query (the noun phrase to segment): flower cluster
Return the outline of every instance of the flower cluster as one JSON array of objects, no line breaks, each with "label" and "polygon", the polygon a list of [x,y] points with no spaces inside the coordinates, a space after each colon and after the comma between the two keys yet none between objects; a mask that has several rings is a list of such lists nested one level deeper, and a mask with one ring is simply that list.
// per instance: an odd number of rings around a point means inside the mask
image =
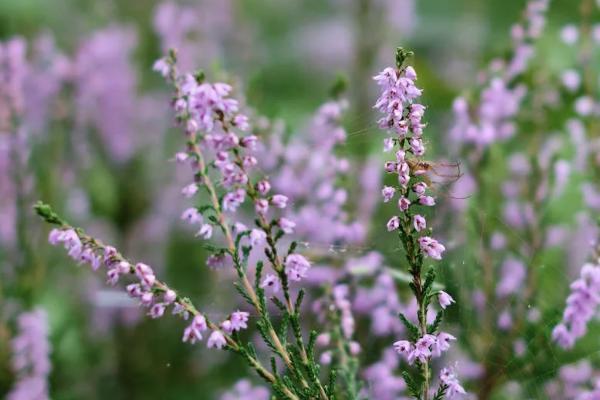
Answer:
[{"label": "flower cluster", "polygon": [[[292,233],[296,226],[295,222],[285,217],[269,220],[270,209],[287,209],[289,197],[280,193],[272,193],[272,184],[265,178],[252,180],[251,175],[258,162],[254,154],[257,147],[258,137],[252,134],[240,135],[250,129],[248,117],[240,111],[239,101],[231,96],[233,87],[225,83],[210,83],[205,81],[203,76],[188,74],[178,75],[173,58],[158,59],[153,68],[172,80],[176,87],[176,97],[173,104],[178,122],[184,127],[188,143],[186,151],[177,153],[175,159],[183,163],[190,163],[195,173],[195,181],[182,188],[182,194],[191,199],[198,194],[200,188],[204,187],[211,197],[212,205],[189,208],[183,212],[182,218],[191,224],[200,226],[196,235],[206,240],[211,238],[216,227],[224,233],[229,252],[237,251],[234,239],[248,236],[251,247],[261,246],[273,238],[273,229],[279,229],[280,235]],[[271,249],[271,260],[275,265],[277,276],[269,273],[265,276],[261,286],[276,289],[281,286],[282,273],[286,275],[286,281],[301,281],[306,275],[311,263],[300,254],[289,254],[281,260],[276,255],[276,250]],[[251,229],[239,221],[230,222],[237,210],[248,198],[253,204],[258,223],[256,228]],[[223,253],[211,255],[211,265],[218,265],[222,261]],[[214,185],[208,169],[211,165],[218,176],[218,182]],[[225,188],[226,192],[221,195],[217,194],[216,186]],[[214,202],[217,197],[222,199],[219,204]],[[271,240],[269,245],[274,246],[276,241]]]},{"label": "flower cluster", "polygon": [[600,303],[600,266],[588,263],[582,267],[580,277],[571,284],[571,293],[566,300],[567,306],[563,314],[562,322],[554,328],[552,335],[553,339],[563,348],[569,348],[573,346],[578,338],[582,337],[587,331],[587,324],[594,316]]},{"label": "flower cluster", "polygon": [[423,253],[432,259],[441,260],[445,247],[435,239],[428,236],[427,222],[423,215],[410,212],[415,207],[421,206],[430,207],[435,205],[435,198],[427,194],[428,185],[426,181],[421,178],[428,172],[427,168],[430,163],[419,160],[425,153],[425,148],[422,136],[424,124],[421,120],[424,114],[425,106],[412,102],[420,96],[421,90],[415,87],[416,72],[409,66],[400,70],[387,68],[374,78],[383,91],[377,101],[376,108],[385,115],[379,122],[380,126],[394,133],[384,140],[384,151],[391,151],[397,147],[395,154],[395,160],[386,162],[384,167],[386,172],[397,175],[397,185],[391,186],[384,186],[382,190],[383,202],[389,202],[398,194],[397,206],[402,216],[394,216],[387,222],[387,228],[390,232],[398,229],[426,234],[418,238],[418,243]]},{"label": "flower cluster", "polygon": [[[130,283],[126,286],[126,290],[130,297],[138,300],[140,305],[146,308],[150,317],[155,319],[161,318],[170,307],[172,314],[177,315],[186,320],[193,314],[192,322],[185,328],[182,340],[193,344],[203,339],[202,332],[209,329],[209,324],[204,315],[200,314],[184,299],[178,296],[176,292],[165,284],[158,280],[152,268],[144,263],[130,264],[113,246],[107,246],[75,229],[67,227],[51,230],[49,237],[49,242],[54,245],[62,245],[70,257],[81,264],[88,264],[95,271],[103,267],[106,271],[107,283],[113,286],[117,284],[123,276],[135,277],[137,282]],[[207,346],[221,349],[228,343],[223,332],[228,334],[247,328],[248,313],[237,311],[232,314],[229,319],[222,322],[219,329],[216,325],[210,326],[212,332],[207,342]]]},{"label": "flower cluster", "polygon": [[426,334],[417,340],[414,344],[406,340],[402,340],[398,341],[393,344],[396,351],[405,358],[408,363],[412,364],[416,361],[423,363],[428,362],[429,358],[439,357],[450,348],[450,342],[456,340],[454,336],[445,332],[441,332],[436,335]]},{"label": "flower cluster", "polygon": [[49,354],[50,350],[48,320],[46,312],[42,308],[20,314],[17,321],[19,333],[12,341],[11,345],[13,353],[11,363],[17,379],[15,385],[7,395],[6,400],[49,399],[47,379],[51,369]]},{"label": "flower cluster", "polygon": [[466,390],[462,387],[455,374],[451,369],[447,368],[443,368],[440,374],[440,380],[442,385],[446,387],[446,396],[450,398],[458,394],[466,394]]},{"label": "flower cluster", "polygon": [[453,109],[455,119],[450,134],[453,140],[468,144],[472,144],[480,148],[484,148],[496,142],[508,139],[516,133],[516,126],[513,120],[515,116],[521,109],[527,90],[523,84],[514,84],[515,80],[524,73],[534,53],[533,41],[541,36],[545,23],[545,14],[548,8],[549,0],[530,0],[526,8],[524,21],[513,26],[511,32],[514,44],[510,57],[507,61],[496,59],[490,65],[490,76],[486,78],[476,107],[471,108],[464,97],[455,98]]}]

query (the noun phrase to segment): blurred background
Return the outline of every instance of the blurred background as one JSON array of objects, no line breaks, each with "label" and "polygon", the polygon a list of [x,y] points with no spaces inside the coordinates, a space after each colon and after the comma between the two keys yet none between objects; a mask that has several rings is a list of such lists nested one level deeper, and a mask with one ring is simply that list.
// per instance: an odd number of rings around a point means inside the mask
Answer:
[{"label": "blurred background", "polygon": [[[298,2],[271,0],[158,1],[150,0],[0,0],[0,42],[22,37],[28,62],[20,124],[27,129],[27,140],[19,141],[17,154],[9,154],[7,140],[1,142],[0,183],[0,397],[9,391],[15,378],[10,368],[10,340],[17,330],[17,316],[25,310],[43,308],[48,318],[51,369],[48,382],[52,399],[218,399],[244,376],[259,384],[236,356],[181,344],[181,322],[171,318],[151,320],[121,292],[105,287],[103,278],[82,269],[46,244],[47,229],[31,213],[28,206],[38,199],[51,203],[76,225],[114,245],[131,258],[152,264],[165,280],[216,315],[237,305],[230,279],[205,268],[203,250],[178,218],[186,204],[179,191],[190,180],[188,171],[179,169],[171,159],[184,142],[172,123],[169,88],[151,66],[171,46],[178,49],[181,68],[191,71],[201,67],[210,78],[233,81],[252,114],[264,124],[265,132],[277,131],[286,141],[302,134],[316,109],[330,98],[330,90],[339,75],[347,77],[346,141],[336,149],[337,155],[351,160],[362,187],[349,178],[349,214],[359,215],[368,189],[378,198],[382,177],[365,173],[381,166],[381,138],[372,107],[378,91],[370,77],[392,63],[396,45],[412,49],[427,112],[430,158],[454,161],[457,155],[448,153],[454,99],[481,85],[481,72],[492,58],[505,55],[511,46],[510,27],[521,18],[527,2],[520,0],[313,0]],[[570,281],[590,250],[568,249],[568,240],[542,254],[545,278],[537,306],[542,310],[545,337],[560,316]],[[503,214],[491,203],[478,229],[462,229],[446,209],[436,214],[450,251],[444,278],[447,286],[456,291],[471,284],[454,273],[465,263],[476,269],[479,253],[461,244],[490,238],[498,225],[504,224]],[[543,385],[556,376],[562,363],[589,357],[593,362],[600,347],[592,337],[568,356],[540,345],[550,359],[523,373],[520,388],[511,387],[510,369],[520,362],[500,357],[495,367],[507,372],[493,398],[548,398]],[[574,51],[559,42],[564,25],[579,20],[579,9],[571,2],[556,2],[549,7],[545,34],[536,42],[536,67],[550,79],[566,67]],[[307,247],[358,260],[377,250],[391,266],[398,259],[397,244],[383,228],[390,214],[376,203],[370,206],[360,244],[335,247],[336,243],[307,239]],[[593,218],[574,214],[585,207],[578,193],[568,193],[550,207],[554,226],[566,226],[562,237]],[[486,173],[492,181],[503,173],[500,165],[523,142],[516,142],[496,149]],[[473,302],[466,299],[450,317],[467,337],[478,325],[462,320],[477,311]],[[372,337],[359,325],[357,334],[363,347],[381,349],[396,336]],[[440,197],[439,202],[457,202],[467,209],[477,198],[468,193],[464,198]],[[473,363],[472,384],[467,378],[467,388],[477,392],[481,364]],[[375,362],[379,354],[364,352],[361,359],[365,365]],[[489,328],[482,341],[496,340],[495,328]],[[262,397],[233,393],[229,399]],[[471,344],[467,341],[462,352],[468,355]],[[525,122],[519,134],[528,134]]]}]

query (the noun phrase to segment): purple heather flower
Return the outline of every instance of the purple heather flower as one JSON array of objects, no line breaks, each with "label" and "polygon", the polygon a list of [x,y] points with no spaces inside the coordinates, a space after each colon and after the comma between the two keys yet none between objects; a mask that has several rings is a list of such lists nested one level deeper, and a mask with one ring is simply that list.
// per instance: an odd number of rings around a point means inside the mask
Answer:
[{"label": "purple heather flower", "polygon": [[109,269],[107,272],[107,284],[114,286],[117,284],[120,276],[118,269],[114,268],[113,269]]},{"label": "purple heather flower", "polygon": [[398,202],[398,208],[402,211],[404,212],[407,211],[411,203],[410,200],[405,197],[401,197]]},{"label": "purple heather flower", "polygon": [[422,196],[419,198],[419,202],[421,205],[430,206],[434,206],[435,204],[435,200],[433,197],[429,196]]},{"label": "purple heather flower", "polygon": [[295,253],[287,256],[285,260],[285,272],[289,280],[295,281],[299,281],[306,276],[307,272],[310,267],[309,261],[303,256],[299,254]]},{"label": "purple heather flower", "polygon": [[271,187],[270,182],[266,180],[262,180],[256,183],[256,189],[260,195],[264,196],[270,191]]},{"label": "purple heather flower", "polygon": [[269,208],[269,204],[267,200],[265,199],[258,199],[255,204],[255,210],[258,214],[262,215],[266,215],[266,212],[267,214]]},{"label": "purple heather flower", "polygon": [[156,280],[154,273],[151,267],[145,264],[141,263],[137,263],[135,267],[135,272],[137,276],[140,280],[140,283],[146,288],[151,288],[154,284]]},{"label": "purple heather flower", "polygon": [[574,106],[576,113],[582,116],[590,116],[594,111],[596,105],[593,99],[589,96],[583,96],[576,99]]},{"label": "purple heather flower", "polygon": [[151,306],[154,300],[154,296],[152,292],[148,291],[147,292],[143,292],[140,297],[140,302],[143,306],[147,307]]},{"label": "purple heather flower", "polygon": [[425,229],[426,229],[426,220],[423,216],[416,214],[413,218],[413,224],[416,231],[419,232]]},{"label": "purple heather flower", "polygon": [[214,330],[210,335],[207,342],[207,347],[209,348],[213,348],[222,349],[227,343],[225,337],[221,331],[219,330]]},{"label": "purple heather flower", "polygon": [[187,159],[188,161],[189,157],[188,153],[184,152],[177,152],[174,157],[174,160],[178,163],[184,163]]},{"label": "purple heather flower", "polygon": [[392,187],[388,186],[384,186],[384,187],[382,190],[382,195],[385,203],[389,202],[393,197],[395,193],[396,189]]},{"label": "purple heather flower", "polygon": [[413,347],[412,343],[406,340],[402,340],[398,341],[393,344],[394,348],[398,353],[398,354],[402,355],[406,357],[413,351]]},{"label": "purple heather flower", "polygon": [[253,246],[257,246],[262,244],[265,243],[266,237],[267,236],[265,232],[259,229],[252,229],[250,235],[250,241],[252,245]]},{"label": "purple heather flower", "polygon": [[164,77],[168,76],[171,70],[171,68],[169,64],[166,60],[165,58],[160,58],[154,62],[152,69],[160,74]]},{"label": "purple heather flower", "polygon": [[198,190],[198,186],[195,182],[184,187],[181,192],[186,198],[190,198],[194,196],[197,192]]},{"label": "purple heather flower", "polygon": [[189,342],[190,344],[194,344],[198,341],[202,340],[203,337],[200,330],[192,324],[185,328],[182,340],[184,342]]},{"label": "purple heather flower", "polygon": [[283,209],[287,206],[288,198],[287,196],[279,194],[272,196],[271,202],[275,207]]},{"label": "purple heather flower", "polygon": [[202,340],[202,336],[201,332],[206,331],[208,328],[205,317],[199,314],[194,317],[192,321],[184,331],[183,342],[189,342],[194,345],[198,341]]},{"label": "purple heather flower", "polygon": [[223,210],[226,211],[235,212],[240,205],[245,201],[246,192],[241,188],[234,191],[226,193],[223,199]]},{"label": "purple heather flower", "polygon": [[445,332],[441,332],[437,335],[435,343],[432,346],[432,357],[440,357],[443,352],[447,351],[450,347],[450,341],[455,341],[457,337]]},{"label": "purple heather flower", "polygon": [[154,320],[163,316],[166,309],[166,304],[164,303],[157,303],[151,306],[149,314]]},{"label": "purple heather flower", "polygon": [[177,296],[175,292],[174,291],[169,289],[169,290],[166,291],[164,295],[164,303],[167,304],[171,304],[174,302],[175,302]]},{"label": "purple heather flower", "polygon": [[419,197],[424,195],[427,188],[427,184],[424,182],[419,182],[415,184],[414,184],[412,188],[412,189]]},{"label": "purple heather flower", "polygon": [[240,311],[239,310],[233,313],[232,313],[230,318],[232,331],[239,331],[242,329],[247,329],[247,323],[249,318],[249,314],[248,312]]},{"label": "purple heather flower", "polygon": [[278,224],[281,229],[284,233],[289,234],[293,233],[296,226],[295,222],[283,217],[279,219]]},{"label": "purple heather flower", "polygon": [[466,392],[458,380],[455,374],[451,370],[447,368],[443,368],[440,374],[440,379],[444,384],[448,386],[447,393],[446,391],[446,396],[450,398],[458,394],[465,394]]},{"label": "purple heather flower", "polygon": [[408,362],[412,364],[415,360],[419,360],[421,362],[426,362],[431,355],[431,348],[437,341],[436,337],[430,334],[426,334],[417,341],[408,357]]},{"label": "purple heather flower", "polygon": [[281,285],[280,281],[278,277],[272,274],[267,274],[259,286],[263,289],[269,288],[271,289],[273,293],[277,293],[280,289]]},{"label": "purple heather flower", "polygon": [[181,219],[186,221],[190,223],[191,224],[201,223],[203,219],[202,214],[195,208],[188,208],[183,213],[182,212]]},{"label": "purple heather flower", "polygon": [[427,236],[423,236],[418,239],[420,247],[425,254],[429,257],[437,260],[441,260],[442,254],[445,250],[445,247],[436,240],[432,238]]},{"label": "purple heather flower", "polygon": [[455,301],[449,294],[444,291],[440,291],[438,294],[438,300],[440,305],[442,309],[444,309],[453,303],[455,303]]},{"label": "purple heather flower", "polygon": [[130,297],[134,298],[138,298],[142,296],[143,292],[141,285],[136,283],[137,284],[131,284],[127,285],[126,290]]},{"label": "purple heather flower", "polygon": [[200,229],[196,234],[196,236],[200,237],[205,240],[211,239],[213,231],[212,225],[208,224],[203,224]]},{"label": "purple heather flower", "polygon": [[390,232],[395,230],[399,228],[400,224],[400,220],[398,216],[393,216],[387,223],[387,230]]}]

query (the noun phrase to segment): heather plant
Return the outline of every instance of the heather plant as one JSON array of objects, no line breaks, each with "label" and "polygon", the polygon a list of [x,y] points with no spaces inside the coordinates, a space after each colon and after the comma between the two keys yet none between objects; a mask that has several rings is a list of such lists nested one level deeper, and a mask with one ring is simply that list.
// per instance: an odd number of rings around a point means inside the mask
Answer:
[{"label": "heather plant", "polygon": [[[79,8],[78,23],[41,34],[24,22],[21,37],[4,39],[16,26],[0,24],[0,161],[0,394],[14,400],[74,397],[269,399],[499,399],[518,398],[595,399],[598,395],[597,313],[599,308],[598,193],[598,9],[592,0],[581,0],[576,6],[542,0],[528,0],[520,18],[510,29],[510,39],[493,33],[519,12],[514,1],[470,5],[468,14],[458,5],[379,0],[311,2],[309,7],[288,3],[164,1],[154,5],[140,0],[148,12],[118,1],[101,11]],[[73,267],[47,245],[35,212],[53,226],[47,238],[75,262],[89,267],[102,278]],[[398,48],[395,65],[385,68],[392,44],[400,41],[418,49],[419,57]],[[509,49],[496,58],[502,40],[511,40]],[[489,58],[484,70],[473,74],[472,67]],[[169,52],[151,67],[158,51]],[[382,153],[376,137],[384,132]]]},{"label": "heather plant", "polygon": [[[48,222],[59,226],[50,232],[49,242],[64,245],[70,257],[97,270],[105,266],[108,284],[117,285],[122,275],[134,275],[139,282],[127,284],[127,293],[145,307],[152,318],[161,318],[168,309],[191,323],[184,329],[182,341],[194,344],[210,332],[207,342],[209,348],[226,349],[238,354],[271,386],[273,393],[282,398],[329,398],[344,389],[350,399],[359,397],[360,385],[356,380],[359,345],[352,341],[354,325],[347,285],[333,286],[327,312],[332,328],[320,336],[313,329],[306,343],[301,323],[302,288],[292,300],[292,284],[305,278],[311,266],[308,260],[296,251],[295,241],[284,250],[277,244],[286,233],[292,233],[296,225],[287,218],[277,217],[270,209],[286,209],[289,199],[286,195],[271,192],[271,183],[263,177],[251,179],[258,161],[252,153],[259,138],[244,132],[250,129],[248,117],[241,112],[238,100],[231,97],[232,87],[223,83],[208,83],[203,72],[179,74],[174,50],[166,57],[158,60],[153,67],[174,85],[173,106],[178,124],[184,129],[187,150],[175,154],[176,161],[191,165],[195,180],[180,191],[185,198],[195,198],[202,189],[208,199],[182,212],[182,219],[199,228],[196,235],[206,242],[220,231],[224,245],[217,241],[203,245],[211,252],[206,265],[217,270],[233,266],[237,274],[236,288],[258,318],[257,327],[263,340],[272,353],[270,372],[261,362],[253,345],[242,341],[239,333],[248,327],[249,311],[233,311],[225,321],[212,321],[186,298],[158,279],[153,269],[145,263],[131,263],[115,249],[71,226],[43,202],[36,205],[36,212]],[[445,247],[428,235],[431,231],[422,215],[414,213],[413,208],[433,206],[436,200],[427,194],[425,150],[422,138],[424,106],[415,102],[422,91],[415,86],[416,74],[413,68],[402,66],[408,53],[399,48],[396,69],[388,68],[375,78],[383,92],[375,107],[385,114],[378,124],[395,134],[384,141],[386,152],[398,146],[395,162],[386,162],[386,171],[398,174],[398,187],[385,186],[382,192],[386,203],[399,193],[398,207],[402,214],[394,217],[387,224],[387,231],[399,231],[412,279],[410,285],[417,302],[417,324],[412,323],[403,313],[399,315],[410,337],[394,343],[394,347],[411,364],[416,364],[420,372],[413,377],[408,371],[403,374],[410,394],[416,398],[441,398],[465,392],[450,369],[441,370],[439,386],[431,395],[432,376],[429,363],[448,349],[453,336],[438,330],[444,314],[440,310],[431,324],[427,321],[428,308],[433,298],[437,298],[442,310],[455,301],[445,291],[434,291],[435,270],[431,269],[424,275],[424,257],[440,260]],[[323,346],[334,343],[335,349],[322,352],[320,362],[326,365],[337,359],[343,389],[336,387],[337,369],[331,369],[327,383],[321,381],[321,367],[315,359],[314,348],[319,337]],[[247,199],[251,202],[256,218],[252,230],[235,219],[235,213]],[[256,261],[253,283],[248,274],[250,256],[254,246],[264,245],[264,258]],[[266,290],[270,292],[272,301],[282,314],[277,324],[267,306]],[[340,107],[334,103],[325,107]]]},{"label": "heather plant", "polygon": [[[249,312],[236,310],[225,321],[213,322],[195,308],[188,299],[181,296],[157,279],[152,268],[142,263],[132,264],[112,247],[108,246],[66,223],[46,205],[41,203],[36,206],[36,211],[47,221],[61,227],[50,232],[50,242],[54,244],[62,243],[73,259],[90,264],[95,271],[104,264],[109,284],[116,285],[121,275],[135,274],[140,282],[127,285],[127,292],[147,308],[152,318],[161,318],[169,307],[184,319],[192,319],[183,334],[183,341],[193,344],[203,339],[203,332],[211,331],[206,343],[209,348],[226,349],[241,355],[258,374],[270,384],[274,393],[283,398],[329,398],[335,394],[335,373],[333,370],[327,383],[321,382],[319,363],[315,361],[313,353],[317,332],[311,331],[309,339],[305,340],[300,323],[300,309],[304,293],[301,289],[293,300],[290,284],[303,280],[311,265],[304,256],[295,252],[296,245],[293,241],[285,251],[278,247],[278,241],[294,227],[280,218],[270,217],[269,208],[286,209],[289,198],[281,194],[271,194],[271,184],[265,179],[251,180],[250,173],[258,162],[251,152],[256,145],[257,137],[253,135],[239,136],[235,133],[249,130],[248,118],[240,112],[238,101],[230,97],[231,88],[228,84],[206,82],[203,74],[179,74],[176,64],[176,56],[174,51],[167,57],[157,61],[154,68],[173,83],[175,90],[173,105],[178,123],[184,128],[187,141],[186,150],[176,154],[177,161],[190,164],[194,173],[194,182],[185,186],[180,193],[187,198],[193,198],[201,188],[207,192],[208,202],[183,210],[182,219],[200,227],[196,235],[205,240],[209,240],[218,229],[223,235],[224,245],[205,245],[212,253],[207,260],[207,266],[217,269],[232,265],[237,273],[236,289],[259,317],[257,327],[265,343],[272,351],[270,371],[262,365],[252,344],[242,342],[238,333],[248,326]],[[254,229],[249,229],[226,214],[234,214],[247,197],[252,204],[256,217]],[[264,244],[265,262],[258,260],[253,283],[247,274],[249,257],[255,245]],[[271,300],[283,314],[278,327],[271,318],[267,306],[266,289],[273,294]],[[219,193],[211,172],[218,174],[218,184],[227,191]],[[282,362],[285,373],[278,373],[277,359]],[[262,273],[265,265],[270,266],[270,271]]]}]

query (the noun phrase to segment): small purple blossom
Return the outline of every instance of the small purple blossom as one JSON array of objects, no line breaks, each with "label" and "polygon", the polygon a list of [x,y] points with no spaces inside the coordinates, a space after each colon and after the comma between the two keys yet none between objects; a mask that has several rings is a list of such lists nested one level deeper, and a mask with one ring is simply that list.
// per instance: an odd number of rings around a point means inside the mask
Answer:
[{"label": "small purple blossom", "polygon": [[288,202],[288,197],[284,195],[278,194],[277,194],[272,197],[271,202],[275,207],[280,208],[282,209],[286,207]]},{"label": "small purple blossom", "polygon": [[212,348],[221,349],[226,346],[227,343],[225,337],[221,331],[219,330],[214,330],[210,335],[207,342],[207,346],[208,348]]},{"label": "small purple blossom", "polygon": [[423,216],[416,214],[413,218],[413,223],[414,229],[418,232],[422,231],[422,230],[426,229],[426,220]]},{"label": "small purple blossom", "polygon": [[387,223],[386,225],[389,232],[393,231],[399,228],[400,224],[400,220],[398,216],[393,216]]},{"label": "small purple blossom", "polygon": [[418,239],[421,250],[429,257],[437,260],[441,260],[442,254],[445,250],[445,247],[436,240],[428,236],[423,236]]},{"label": "small purple blossom", "polygon": [[398,202],[398,208],[403,212],[407,211],[411,203],[410,200],[405,197],[401,197]]},{"label": "small purple blossom", "polygon": [[267,274],[263,279],[260,285],[262,289],[270,288],[273,293],[277,293],[280,289],[281,285],[280,281],[278,277],[272,274]]},{"label": "small purple blossom", "polygon": [[283,217],[279,219],[278,224],[282,231],[287,234],[291,234],[293,233],[296,226],[295,222],[287,218]]},{"label": "small purple blossom", "polygon": [[449,294],[444,291],[440,291],[438,294],[438,301],[442,309],[445,309],[453,303],[455,303],[455,301]]},{"label": "small purple blossom", "polygon": [[249,317],[249,313],[247,312],[237,310],[239,311],[233,312],[230,318],[232,331],[239,331],[243,329],[247,329],[247,324]]},{"label": "small purple blossom", "polygon": [[181,192],[186,198],[190,198],[194,196],[197,192],[198,190],[198,186],[195,182],[184,187]]},{"label": "small purple blossom", "polygon": [[295,253],[287,256],[285,260],[285,264],[284,269],[287,276],[289,280],[295,281],[299,281],[306,276],[307,272],[310,267],[309,261],[303,256],[299,254]]},{"label": "small purple blossom", "polygon": [[393,197],[395,193],[395,188],[388,186],[384,186],[384,187],[382,190],[382,195],[384,199],[384,202],[389,202]]}]

